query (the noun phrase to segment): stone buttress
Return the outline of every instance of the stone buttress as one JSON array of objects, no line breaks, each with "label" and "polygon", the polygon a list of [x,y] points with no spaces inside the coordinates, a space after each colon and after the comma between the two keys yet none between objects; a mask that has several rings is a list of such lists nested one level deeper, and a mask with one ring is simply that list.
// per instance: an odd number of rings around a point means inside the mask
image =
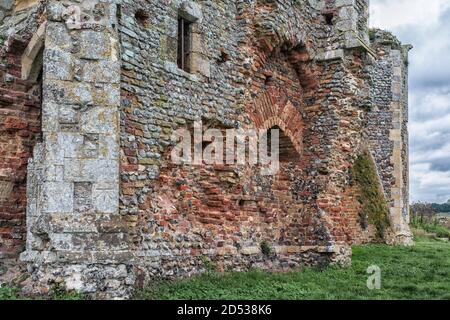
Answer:
[{"label": "stone buttress", "polygon": [[27,241],[26,250],[20,258],[29,263],[33,273],[33,278],[43,284],[50,285],[64,279],[68,289],[77,289],[87,293],[115,289],[113,296],[127,295],[126,284],[133,283],[129,270],[121,261],[128,261],[128,243],[125,224],[119,213],[119,119],[120,91],[120,47],[118,38],[116,5],[105,1],[61,2],[51,1],[47,7],[47,19],[43,24],[44,32],[42,122],[42,141],[36,147],[28,168],[28,180]]}]

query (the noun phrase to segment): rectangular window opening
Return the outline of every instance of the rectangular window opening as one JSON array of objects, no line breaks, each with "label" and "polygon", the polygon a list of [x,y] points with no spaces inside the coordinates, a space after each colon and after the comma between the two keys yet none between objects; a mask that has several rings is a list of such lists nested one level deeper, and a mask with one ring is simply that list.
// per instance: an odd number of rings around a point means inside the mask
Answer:
[{"label": "rectangular window opening", "polygon": [[186,72],[190,72],[190,65],[189,60],[190,56],[191,26],[191,22],[185,19],[180,17],[178,20],[178,55],[177,59],[178,67]]}]

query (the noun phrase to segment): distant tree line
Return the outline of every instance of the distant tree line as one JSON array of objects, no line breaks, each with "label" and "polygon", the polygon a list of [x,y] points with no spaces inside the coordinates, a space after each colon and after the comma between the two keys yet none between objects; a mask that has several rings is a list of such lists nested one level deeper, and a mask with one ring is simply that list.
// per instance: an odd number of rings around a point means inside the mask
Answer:
[{"label": "distant tree line", "polygon": [[436,203],[428,203],[420,202],[411,204],[411,212],[412,218],[418,220],[422,222],[427,221],[431,221],[435,219],[438,213],[450,213],[450,200],[448,200],[447,203],[440,204]]},{"label": "distant tree line", "polygon": [[422,223],[423,222],[427,221],[428,222],[433,220],[437,214],[432,204],[430,203],[425,203],[419,202],[411,205],[410,209],[411,211],[411,217],[413,222],[417,221]]},{"label": "distant tree line", "polygon": [[450,212],[450,199],[446,204],[426,203],[421,203],[421,202],[412,204],[410,208],[411,218],[411,226],[416,229],[420,229],[432,234],[440,238],[446,238],[450,239],[450,218],[445,215],[440,215],[440,213],[446,213]]},{"label": "distant tree line", "polygon": [[450,199],[449,202],[442,204],[433,203],[431,204],[434,210],[438,213],[444,212],[446,213],[450,212]]}]

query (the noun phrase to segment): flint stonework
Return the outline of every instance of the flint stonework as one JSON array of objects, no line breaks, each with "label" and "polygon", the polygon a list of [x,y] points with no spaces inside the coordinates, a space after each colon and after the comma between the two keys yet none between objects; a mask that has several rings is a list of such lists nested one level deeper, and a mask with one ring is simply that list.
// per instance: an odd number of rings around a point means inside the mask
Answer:
[{"label": "flint stonework", "polygon": [[[0,258],[21,258],[31,276],[26,290],[45,294],[55,283],[98,298],[129,298],[137,287],[159,278],[181,278],[206,271],[212,263],[219,271],[242,271],[254,268],[277,271],[296,269],[303,266],[350,265],[352,245],[379,241],[376,227],[361,220],[367,214],[358,200],[362,193],[351,172],[360,155],[370,155],[390,222],[382,240],[390,244],[412,245],[412,236],[409,228],[408,155],[408,73],[407,60],[410,47],[401,44],[391,33],[368,28],[369,0],[293,0],[261,1],[252,0],[192,1],[143,0],[105,1],[37,0],[0,5],[0,144],[0,234]],[[205,129],[281,129],[281,170],[272,176],[262,175],[259,167],[250,165],[176,165],[170,158],[174,145],[171,135],[178,129],[193,130],[194,121],[201,121]],[[179,18],[189,22],[186,69],[179,69]]]}]

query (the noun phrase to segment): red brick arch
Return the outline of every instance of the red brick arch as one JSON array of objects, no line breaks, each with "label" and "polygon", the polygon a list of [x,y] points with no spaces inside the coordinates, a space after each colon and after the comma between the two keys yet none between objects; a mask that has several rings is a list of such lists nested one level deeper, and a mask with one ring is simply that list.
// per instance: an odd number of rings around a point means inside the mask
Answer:
[{"label": "red brick arch", "polygon": [[[278,21],[277,17],[279,13],[276,2],[261,1],[253,9],[249,9],[248,15],[253,21],[253,36],[244,49],[252,66],[244,74],[251,79],[251,84],[248,88],[248,95],[249,99],[246,105],[247,112],[257,128],[269,129],[277,125],[291,141],[298,154],[303,155],[303,131],[304,123],[299,108],[303,103],[304,99],[315,94],[318,83],[318,67],[312,58],[315,54],[313,43],[309,38],[302,25],[300,16],[295,18],[300,23],[286,23],[281,26],[273,21]],[[271,65],[279,59],[287,61],[296,75],[296,80],[300,85],[297,95],[288,94],[287,87],[293,79],[287,79],[284,86],[279,84],[261,83],[261,78],[275,78],[285,80],[285,75],[271,69]]]},{"label": "red brick arch", "polygon": [[281,127],[285,135],[289,137],[296,150],[300,154],[302,154],[303,144],[302,139],[303,121],[300,113],[290,101],[282,100],[280,101],[277,97],[280,95],[274,94],[273,89],[270,91],[265,91],[256,98],[254,100],[248,111],[250,116],[254,122],[255,126],[259,129],[269,129],[275,126]]}]

